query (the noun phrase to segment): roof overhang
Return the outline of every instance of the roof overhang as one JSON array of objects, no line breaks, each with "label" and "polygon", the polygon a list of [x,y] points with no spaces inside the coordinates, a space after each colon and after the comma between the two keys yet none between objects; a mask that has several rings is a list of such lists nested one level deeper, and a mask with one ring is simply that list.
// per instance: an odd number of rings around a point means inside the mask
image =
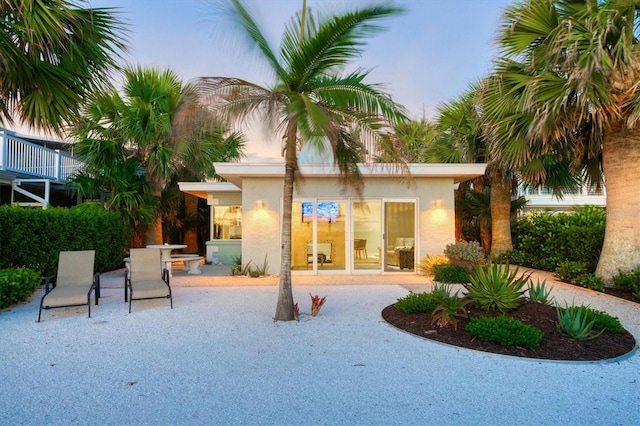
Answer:
[{"label": "roof overhang", "polygon": [[180,182],[178,183],[180,191],[181,191],[199,198],[207,199],[207,194],[217,192],[237,193],[241,191],[239,187],[231,183],[225,182]]},{"label": "roof overhang", "polygon": [[[242,188],[242,179],[247,178],[283,178],[285,170],[284,163],[214,163],[216,173],[238,188]],[[412,178],[430,177],[435,178],[452,178],[457,183],[483,175],[487,164],[465,164],[408,164],[408,170]],[[364,178],[371,178],[408,177],[403,175],[401,167],[395,164],[381,164],[360,164],[359,168]],[[299,164],[299,172],[306,177],[336,177],[340,175],[339,169],[335,165],[329,164]]]}]

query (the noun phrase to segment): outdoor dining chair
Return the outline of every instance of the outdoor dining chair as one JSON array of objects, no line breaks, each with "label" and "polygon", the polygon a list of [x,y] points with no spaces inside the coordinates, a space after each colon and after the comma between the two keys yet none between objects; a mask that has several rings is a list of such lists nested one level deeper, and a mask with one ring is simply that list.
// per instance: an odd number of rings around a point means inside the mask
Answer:
[{"label": "outdoor dining chair", "polygon": [[129,292],[129,314],[131,311],[131,307],[133,299],[138,300],[164,298],[169,298],[172,310],[172,294],[169,279],[169,274],[167,269],[163,268],[159,249],[149,248],[132,248],[130,251],[130,265],[129,270],[125,271],[125,285]]},{"label": "outdoor dining chair", "polygon": [[86,250],[82,251],[60,251],[56,277],[45,277],[45,294],[41,299],[38,319],[40,323],[42,309],[46,309],[86,305],[88,306],[88,317],[91,315],[90,293],[94,290],[95,304],[99,304],[98,300],[100,296],[99,275],[94,273],[95,250]]}]

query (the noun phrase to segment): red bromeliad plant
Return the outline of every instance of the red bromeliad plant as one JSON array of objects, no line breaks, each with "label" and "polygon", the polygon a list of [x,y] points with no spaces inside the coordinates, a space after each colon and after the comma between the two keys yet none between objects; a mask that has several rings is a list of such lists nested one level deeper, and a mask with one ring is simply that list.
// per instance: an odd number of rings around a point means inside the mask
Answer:
[{"label": "red bromeliad plant", "polygon": [[294,320],[299,321],[299,312],[298,303],[295,303],[293,307],[293,314]]},{"label": "red bromeliad plant", "polygon": [[326,296],[321,299],[320,299],[318,295],[314,296],[310,294],[312,305],[311,312],[312,316],[316,316],[319,312],[321,308],[324,304],[326,299]]}]

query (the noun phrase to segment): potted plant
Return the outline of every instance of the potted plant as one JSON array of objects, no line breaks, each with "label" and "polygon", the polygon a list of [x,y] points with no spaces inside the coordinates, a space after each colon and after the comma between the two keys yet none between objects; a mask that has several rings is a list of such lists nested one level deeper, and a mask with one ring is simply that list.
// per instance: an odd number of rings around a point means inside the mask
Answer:
[{"label": "potted plant", "polygon": [[451,263],[461,266],[469,273],[477,263],[481,262],[484,258],[484,253],[480,244],[476,241],[461,241],[453,244],[448,244],[445,248],[444,253],[449,259]]}]

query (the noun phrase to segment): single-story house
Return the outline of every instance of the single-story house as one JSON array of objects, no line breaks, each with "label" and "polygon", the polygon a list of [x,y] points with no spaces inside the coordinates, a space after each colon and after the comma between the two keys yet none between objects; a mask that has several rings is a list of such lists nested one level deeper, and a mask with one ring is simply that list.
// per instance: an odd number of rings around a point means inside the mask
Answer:
[{"label": "single-story house", "polygon": [[[454,212],[454,190],[456,183],[484,175],[486,164],[409,164],[410,177],[397,175],[394,164],[364,164],[360,167],[365,183],[361,197],[342,184],[336,166],[324,164],[299,164],[301,179],[296,180],[292,212],[292,274],[363,274],[415,272],[417,262],[426,255],[442,253],[447,244],[454,242],[455,229]],[[181,191],[206,199],[211,209],[211,239],[207,243],[206,260],[213,263],[230,263],[240,255],[243,265],[253,262],[261,267],[266,260],[269,274],[279,274],[281,243],[282,204],[284,163],[215,163],[215,170],[228,182],[179,182]]]}]

